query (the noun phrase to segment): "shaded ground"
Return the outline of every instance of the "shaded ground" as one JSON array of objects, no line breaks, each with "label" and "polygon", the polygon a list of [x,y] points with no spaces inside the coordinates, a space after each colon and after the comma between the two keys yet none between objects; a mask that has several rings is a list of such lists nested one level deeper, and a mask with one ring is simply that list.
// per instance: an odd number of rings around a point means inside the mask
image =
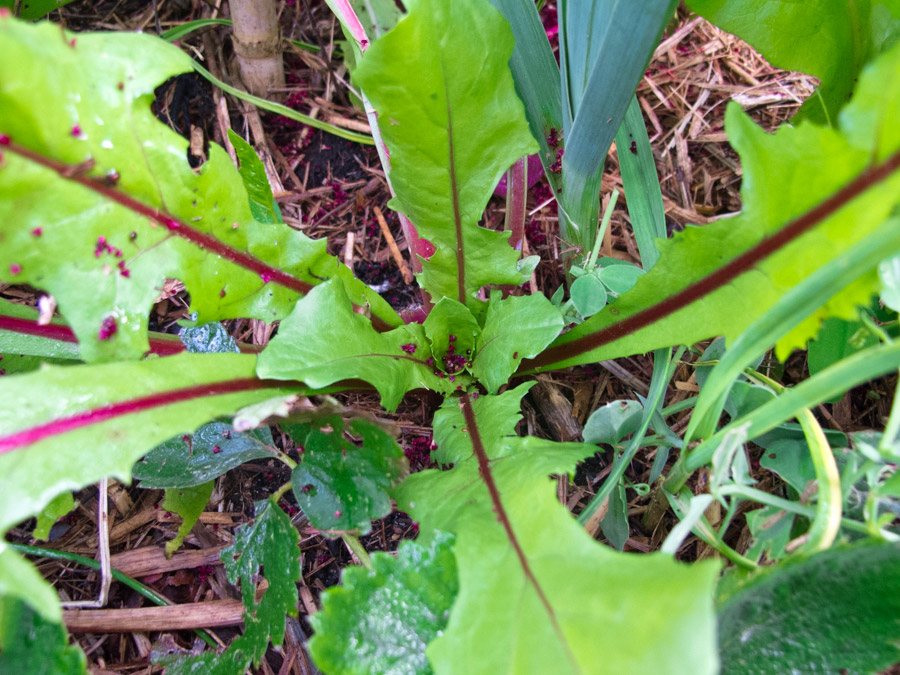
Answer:
[{"label": "shaded ground", "polygon": [[[768,130],[787,119],[815,85],[807,76],[773,69],[743,43],[683,11],[664,38],[638,89],[659,170],[670,228],[674,230],[738,212],[741,174],[736,155],[726,143],[723,120],[726,102],[737,99]],[[187,137],[199,130],[206,142],[222,142],[229,126],[261,150],[287,223],[314,237],[328,237],[329,248],[398,309],[416,303],[417,290],[403,281],[375,219],[373,207],[383,209],[400,250],[407,251],[399,223],[386,207],[389,196],[375,151],[277,116],[258,113],[226,95],[227,117],[216,116],[222,93],[195,75],[186,75],[159,89],[157,116]],[[159,509],[163,492],[118,486],[111,487],[111,549],[114,565],[180,604],[235,596],[217,562],[217,549],[231,542],[234,528],[250,519],[253,503],[287,481],[286,468],[260,459],[220,478],[207,512],[187,540],[184,551],[164,567],[142,559],[136,551],[161,548],[178,530],[173,517]],[[365,128],[365,116],[352,105],[346,89],[347,73],[330,40],[339,32],[323,2],[286,1],[281,18],[285,36],[322,46],[317,55],[297,50],[287,53],[288,87],[276,95],[297,110],[349,128]],[[572,432],[553,422],[561,414],[582,423],[599,404],[647,390],[652,368],[648,358],[632,357],[612,365],[584,367],[553,374],[546,384],[560,396],[528,395],[523,426],[527,432],[560,440]],[[344,544],[324,538],[310,527],[288,494],[283,503],[300,532],[303,561],[300,620],[292,622],[282,654],[271,650],[259,673],[315,673],[301,646],[310,629],[305,617],[316,610],[319,592],[339,581],[340,570],[353,561]],[[533,279],[534,288],[549,295],[563,282],[561,256],[572,249],[559,238],[555,206],[543,180],[529,193],[526,249],[542,257]],[[74,2],[51,17],[75,30],[120,29],[154,31],[155,18],[148,2]],[[96,672],[149,672],[149,648],[159,634],[86,633],[77,636]],[[376,396],[346,395],[343,402],[394,420],[414,470],[427,467],[430,418],[437,400],[408,396],[395,415],[382,415]],[[848,394],[839,403],[818,410],[825,425],[845,431],[876,426],[888,412],[894,381],[885,381]],[[55,528],[52,547],[93,557],[96,553],[96,488],[81,492],[78,509]],[[219,27],[188,36],[183,43],[206,59],[206,67],[225,80],[232,69],[229,30]],[[560,497],[575,514],[584,508],[608,470],[607,457],[601,453],[581,465],[572,484],[560,484]],[[628,490],[631,532],[625,550],[655,551],[673,523],[668,516],[649,532],[641,523],[649,499]],[[39,568],[68,599],[91,599],[96,592],[96,574],[47,560]],[[373,524],[373,532],[362,540],[368,550],[394,550],[401,539],[414,537],[417,529],[405,514],[395,513]],[[624,205],[619,203],[603,246],[604,255],[639,261]],[[187,302],[180,284],[172,283],[154,310],[152,329],[178,331],[176,320],[187,315]],[[200,2],[162,2],[159,17],[163,30],[193,18],[226,15]],[[229,321],[229,331],[242,342],[266,344],[272,328],[254,320]],[[681,365],[665,398],[668,406],[698,391],[691,366]],[[113,583],[109,607],[134,609],[144,602],[133,591]],[[627,477],[634,483],[646,482],[654,456],[646,450],[634,460]],[[487,227],[502,227],[504,201],[495,197],[484,214]],[[622,184],[613,150],[604,179],[604,196]],[[784,367],[787,382],[805,377],[805,357],[796,354]],[[725,539],[739,550],[747,538],[745,520],[737,518]],[[682,548],[680,557],[692,560],[712,553],[696,539]],[[34,303],[30,288],[0,287],[4,298]],[[181,646],[191,645],[192,633],[174,634]],[[226,643],[237,631],[221,628],[215,632]],[[672,423],[677,432],[687,426],[688,412]],[[12,536],[30,544],[27,527]],[[760,474],[761,488],[771,487],[770,474]],[[552,26],[554,5],[548,2],[547,23]],[[253,133],[258,118],[263,135]]]}]

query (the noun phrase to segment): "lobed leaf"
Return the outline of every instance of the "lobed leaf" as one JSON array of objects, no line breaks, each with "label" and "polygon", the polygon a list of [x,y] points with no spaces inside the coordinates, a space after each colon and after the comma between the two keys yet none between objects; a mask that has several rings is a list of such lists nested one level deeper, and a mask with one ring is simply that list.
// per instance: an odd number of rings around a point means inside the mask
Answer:
[{"label": "lobed leaf", "polygon": [[[408,464],[403,452],[391,435],[374,424],[361,419],[351,420],[347,432],[362,439],[359,448],[345,437],[344,424],[338,416],[322,419],[315,425],[283,425],[284,429],[302,449],[301,460],[292,472],[292,487],[299,506],[315,529],[333,531],[359,531],[366,535],[371,529],[371,521],[389,514],[392,507],[387,491],[409,473]],[[325,425],[331,425],[331,431],[322,430]]]},{"label": "lobed leaf", "polygon": [[453,389],[450,383],[437,377],[426,363],[430,351],[424,330],[420,324],[405,325],[386,333],[377,333],[366,318],[355,313],[343,285],[340,280],[332,280],[317,287],[297,303],[289,317],[281,322],[278,333],[260,355],[257,371],[261,378],[299,379],[314,387],[326,386],[340,380],[358,378],[375,386],[382,398],[382,405],[389,410],[396,408],[405,393],[418,387],[442,391]]},{"label": "lobed leaf", "polygon": [[[271,321],[286,315],[295,299],[322,278],[351,275],[326,253],[324,241],[313,241],[283,225],[265,225],[254,221],[241,177],[222,148],[211,143],[208,162],[194,171],[187,162],[188,142],[156,119],[151,110],[155,87],[174,76],[191,70],[191,60],[179,49],[153,36],[127,33],[67,34],[51,24],[28,25],[9,17],[0,17],[0,128],[4,161],[0,174],[0,220],[6,224],[0,234],[0,281],[27,283],[51,293],[79,339],[84,361],[137,357],[147,351],[147,316],[167,277],[184,281],[200,321],[250,316]],[[376,294],[357,282],[351,291],[356,304],[369,304],[390,323],[399,319]]]},{"label": "lobed leaf", "polygon": [[[559,367],[644,352],[666,345],[692,343],[717,334],[733,339],[791,289],[829,261],[882,228],[896,206],[900,192],[900,131],[885,121],[900,116],[900,44],[865,69],[853,101],[842,111],[839,130],[807,124],[783,127],[773,134],[763,132],[732,102],[726,114],[726,127],[732,144],[741,155],[744,171],[742,195],[745,206],[742,215],[698,228],[690,227],[670,240],[658,240],[661,256],[656,265],[613,305],[560,338],[534,365]],[[776,353],[782,358],[816,334],[822,318],[854,316],[856,304],[868,305],[877,283],[872,272],[834,297],[821,297],[819,308],[778,343]],[[884,257],[896,250],[885,249]]]},{"label": "lobed leaf", "polygon": [[[610,551],[591,539],[557,500],[550,474],[567,474],[577,461],[594,452],[594,446],[506,436],[484,446],[485,462],[479,462],[470,439],[470,456],[458,459],[451,471],[430,470],[412,475],[394,492],[399,506],[419,522],[422,542],[441,529],[455,534],[460,589],[445,632],[430,644],[427,653],[437,673],[505,672],[532,673],[594,672],[600,662],[608,672],[682,673],[687,663],[693,672],[715,672],[716,662],[711,595],[717,566],[700,564],[688,568],[660,555],[633,556]],[[446,403],[442,413],[457,420],[434,437],[439,446],[459,444],[492,427],[476,406],[485,396],[472,403],[477,424],[475,430],[454,401]],[[483,465],[488,466],[502,511],[494,498]],[[502,422],[507,429],[516,424],[516,415]]]},{"label": "lobed leaf", "polygon": [[258,380],[253,375],[256,359],[252,356],[227,354],[211,355],[184,355],[146,361],[86,366],[50,367],[35,373],[6,377],[0,392],[0,533],[42,509],[53,497],[66,490],[77,490],[108,475],[129,482],[134,462],[148,450],[176,433],[190,432],[208,420],[281,392],[301,390],[303,385]]},{"label": "lobed leaf", "polygon": [[446,624],[458,587],[455,561],[452,548],[453,538],[445,533],[437,533],[428,546],[412,541],[401,543],[396,557],[380,552],[372,554],[372,569],[349,567],[344,570],[341,585],[330,588],[323,594],[322,608],[312,619],[315,634],[308,645],[318,666],[330,674],[368,673],[425,674],[433,672],[426,657],[426,646],[441,633]]},{"label": "lobed leaf", "polygon": [[500,386],[505,385],[523,359],[536,356],[558,336],[564,326],[564,321],[558,309],[543,295],[510,296],[505,299],[500,299],[500,293],[496,291],[491,296],[482,332],[478,339],[472,371],[490,393],[496,393]]},{"label": "lobed leaf", "polygon": [[458,0],[450,4],[436,0],[418,0],[398,25],[371,46],[354,75],[380,114],[382,135],[391,154],[391,179],[396,192],[395,207],[416,224],[420,235],[432,244],[431,249],[417,251],[424,259],[420,283],[434,298],[449,297],[469,306],[476,304],[475,293],[486,284],[521,284],[525,278],[515,265],[519,254],[506,244],[509,235],[477,226],[495,184],[514,161],[537,150],[514,89],[508,66],[514,43],[507,24],[486,0]]},{"label": "lobed leaf", "polygon": [[813,75],[822,81],[817,94],[809,98],[798,113],[800,117],[821,123],[832,123],[850,96],[860,71],[865,63],[895,43],[900,35],[900,3],[895,0],[867,0],[863,2],[848,2],[844,0],[805,0],[799,3],[788,0],[770,0],[764,3],[748,0],[689,0],[690,7],[700,15],[753,45],[772,65],[788,70],[797,70]]},{"label": "lobed leaf", "polygon": [[[270,500],[257,502],[254,520],[236,531],[234,544],[222,551],[221,557],[230,583],[240,583],[244,608],[244,633],[232,642],[222,655],[209,652],[196,656],[169,654],[157,658],[165,666],[167,675],[184,675],[201,672],[213,675],[230,675],[246,671],[252,663],[258,668],[271,640],[276,647],[283,643],[285,628],[285,615],[296,616],[297,593],[296,586],[301,577],[299,535],[286,514]],[[263,567],[268,586],[260,601],[256,601],[256,580],[260,572]]]}]

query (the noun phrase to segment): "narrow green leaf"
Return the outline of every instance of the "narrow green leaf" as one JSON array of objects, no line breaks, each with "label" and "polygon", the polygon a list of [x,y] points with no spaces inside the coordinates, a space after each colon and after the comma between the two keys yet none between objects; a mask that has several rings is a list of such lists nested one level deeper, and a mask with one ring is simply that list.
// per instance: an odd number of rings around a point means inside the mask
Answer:
[{"label": "narrow green leaf", "polygon": [[165,492],[165,496],[162,506],[164,510],[176,513],[182,518],[182,522],[174,539],[166,542],[165,549],[166,558],[172,556],[181,546],[184,539],[190,532],[208,503],[214,487],[214,480],[203,484],[191,487],[168,488]]},{"label": "narrow green leaf", "polygon": [[[221,556],[229,581],[233,584],[240,582],[244,607],[244,633],[232,642],[223,654],[208,652],[197,656],[167,655],[157,659],[165,666],[167,675],[185,675],[202,672],[212,675],[231,675],[245,671],[252,663],[258,668],[270,642],[277,647],[283,643],[285,628],[285,615],[296,616],[297,595],[296,586],[301,577],[299,537],[288,516],[275,504],[268,500],[257,503],[254,520],[236,531],[234,544],[223,550]],[[262,567],[268,586],[259,603],[255,601],[256,583]]]},{"label": "narrow green leaf", "polygon": [[[211,143],[208,161],[195,172],[187,162],[188,142],[155,118],[151,110],[155,86],[192,68],[190,59],[177,48],[148,34],[119,33],[69,34],[50,24],[28,25],[10,18],[0,18],[0,133],[6,137],[0,191],[0,220],[7,224],[0,259],[0,281],[31,284],[52,294],[81,344],[81,356],[86,361],[141,356],[148,348],[146,332],[149,311],[166,277],[184,281],[200,321],[251,316],[269,321],[285,316],[296,298],[321,279],[350,273],[325,252],[325,241],[313,241],[286,226],[263,225],[253,220],[241,177],[222,148]],[[355,304],[371,304],[388,324],[399,320],[374,292],[357,282],[352,291]]]},{"label": "narrow green leaf", "polygon": [[487,283],[520,284],[525,278],[515,265],[519,254],[506,244],[509,233],[496,232],[477,226],[495,184],[514,161],[537,150],[507,68],[514,41],[505,20],[484,0],[457,0],[450,4],[439,0],[419,0],[393,30],[372,45],[354,75],[379,112],[383,136],[391,155],[391,181],[397,193],[396,208],[406,214],[436,251],[417,250],[425,260],[420,281],[432,297],[449,297],[472,307],[477,301],[474,294]]},{"label": "narrow green leaf", "polygon": [[[449,471],[428,470],[411,475],[395,492],[398,505],[420,523],[420,540],[426,542],[439,530],[455,533],[460,589],[445,632],[431,643],[426,653],[438,673],[502,672],[535,673],[595,672],[599,663],[608,672],[681,673],[686,663],[697,673],[712,673],[716,668],[711,593],[716,575],[716,565],[683,566],[664,556],[619,554],[594,542],[557,500],[551,474],[568,474],[578,460],[593,453],[594,446],[506,436],[483,448],[503,510],[499,512],[473,450]],[[457,424],[444,427],[456,440],[436,434],[438,446],[455,446],[486,431],[491,433],[497,417],[487,420],[475,409],[476,426],[461,423],[465,415],[456,409]],[[501,424],[510,429],[518,417],[514,415]],[[500,523],[501,512],[508,519],[509,531]]]},{"label": "narrow green leaf", "polygon": [[900,660],[900,620],[900,545],[888,544],[825,551],[806,560],[772,569],[748,581],[721,604],[718,611],[719,635],[723,672],[753,672],[762,675],[789,672],[865,673],[884,670]]},{"label": "narrow green leaf", "polygon": [[453,537],[439,532],[428,546],[412,541],[401,543],[396,557],[380,552],[372,554],[372,570],[350,566],[343,571],[342,585],[328,589],[322,599],[322,609],[312,618],[315,634],[309,644],[310,651],[318,666],[329,673],[360,673],[427,674],[433,672],[426,657],[426,647],[445,627],[458,587],[456,564],[452,549]]},{"label": "narrow green leaf", "polygon": [[231,26],[233,22],[229,19],[215,19],[209,18],[185,22],[161,33],[159,37],[164,40],[171,42],[178,40],[195,31],[205,27],[218,25],[227,26]]},{"label": "narrow green leaf", "polygon": [[427,388],[439,391],[448,391],[449,382],[439,379],[426,364],[430,351],[424,330],[420,324],[408,324],[386,333],[377,333],[366,318],[355,313],[342,283],[337,279],[319,285],[298,302],[289,317],[280,324],[279,331],[259,357],[258,374],[264,378],[300,380],[313,387],[326,386],[340,380],[358,378],[372,384],[382,397],[382,405],[389,410],[396,408],[405,393],[415,388]]},{"label": "narrow green leaf", "polygon": [[[661,259],[629,292],[610,307],[563,336],[541,358],[538,365],[559,367],[644,352],[668,344],[689,344],[714,335],[734,339],[787,292],[815,271],[879,229],[891,215],[900,194],[900,177],[896,170],[900,147],[900,129],[884,122],[900,116],[900,45],[864,69],[857,94],[840,116],[840,131],[808,124],[782,127],[774,135],[763,132],[732,102],[726,114],[726,127],[733,146],[740,152],[744,170],[742,193],[745,206],[742,215],[698,228],[690,227],[673,238],[661,242]],[[873,274],[831,299],[778,342],[777,354],[782,358],[815,334],[820,321],[829,316],[854,317],[857,304],[867,305],[877,285]],[[588,349],[574,358],[557,358],[580,349]],[[876,260],[892,253],[897,248],[882,250]],[[636,328],[621,329],[635,321]]]},{"label": "narrow green leaf", "polygon": [[[867,289],[871,288],[872,271],[877,263],[879,251],[900,248],[900,220],[891,219],[871,233],[868,238],[841,252],[791,289],[737,337],[706,379],[685,436],[685,444],[698,437],[706,437],[714,431],[722,409],[736,379],[744,369],[760,358],[772,344],[776,343],[802,323],[830,298],[841,292],[843,288],[862,282]],[[861,296],[868,299],[868,292]]]},{"label": "narrow green leaf", "polygon": [[532,135],[537,140],[540,147],[539,155],[548,181],[555,194],[558,194],[561,175],[549,169],[558,159],[557,152],[563,126],[559,68],[535,4],[527,0],[491,0],[492,4],[500,11],[509,23],[515,39],[515,47],[509,63],[517,92],[524,105],[526,115]]},{"label": "narrow green leaf", "polygon": [[301,390],[301,384],[287,384],[283,387],[253,378],[256,357],[230,354],[208,355],[182,355],[161,359],[92,366],[50,367],[35,373],[6,377],[0,391],[0,533],[40,510],[63,490],[77,490],[108,475],[129,482],[133,464],[148,450],[179,432],[190,432],[208,420],[281,392]]},{"label": "narrow green leaf", "polygon": [[618,484],[609,497],[609,509],[600,524],[603,534],[614,549],[622,551],[630,533],[630,527],[628,521],[628,509],[624,485]]},{"label": "narrow green leaf", "polygon": [[268,224],[280,224],[284,223],[279,206],[275,200],[262,162],[251,145],[229,128],[228,135],[240,163],[239,171],[248,195],[251,214],[256,221]]},{"label": "narrow green leaf", "polygon": [[895,311],[900,312],[900,254],[887,259],[881,262],[878,269],[879,277],[881,284],[881,290],[880,294],[883,301],[886,306]]},{"label": "narrow green leaf", "polygon": [[562,158],[563,189],[560,198],[560,221],[569,240],[588,251],[592,248],[599,209],[599,195],[603,165],[611,143],[624,117],[637,85],[665,26],[673,15],[677,0],[653,0],[637,3],[626,0],[604,0],[584,2],[564,0],[559,3],[560,53],[565,152]]},{"label": "narrow green leaf", "polygon": [[656,164],[640,105],[633,95],[615,138],[617,153],[629,215],[640,255],[642,268],[646,271],[653,267],[660,254],[653,240],[667,237],[664,207]]},{"label": "narrow green leaf", "polygon": [[472,371],[491,394],[495,393],[499,387],[505,384],[524,358],[530,358],[541,352],[562,330],[564,323],[559,311],[544,295],[510,296],[502,300],[498,291],[491,294],[483,331],[479,338]]},{"label": "narrow green leaf", "polygon": [[[371,521],[386,515],[391,512],[391,503],[387,491],[405,477],[409,470],[408,463],[401,449],[392,436],[378,426],[361,419],[351,420],[347,432],[362,439],[358,447],[344,436],[344,425],[340,417],[325,418],[315,425],[283,425],[284,429],[303,450],[300,463],[293,470],[291,479],[293,491],[299,506],[315,529],[333,531],[358,531],[367,535],[371,529]],[[321,428],[326,424],[332,427],[327,432]]]},{"label": "narrow green leaf", "polygon": [[192,434],[179,435],[169,439],[151,450],[142,460],[135,464],[132,470],[133,477],[141,481],[140,488],[171,488],[200,486],[214,479],[239,465],[252,460],[275,456],[271,432],[267,427],[247,433],[235,432],[231,426],[220,422],[212,422],[201,427]]},{"label": "narrow green leaf", "polygon": [[692,9],[710,21],[750,43],[774,66],[788,70],[799,70],[819,78],[821,83],[816,95],[810,97],[801,109],[799,116],[820,123],[835,122],[840,110],[849,98],[861,69],[866,62],[892,45],[900,35],[900,4],[895,0],[867,0],[863,2],[840,0],[805,0],[801,2],[778,0],[762,4],[753,0],[688,0]]},{"label": "narrow green leaf", "polygon": [[1,596],[0,601],[0,672],[12,674],[45,675],[78,675],[86,673],[86,656],[78,646],[69,646],[65,628],[59,623],[49,621],[16,596]]},{"label": "narrow green leaf", "polygon": [[[879,345],[857,353],[828,368],[740,418],[734,420],[691,451],[686,462],[688,469],[693,470],[709,461],[715,449],[727,433],[738,427],[744,428],[748,441],[767,432],[793,417],[805,408],[811,408],[842,392],[900,367],[900,342],[886,345]],[[678,480],[682,477],[676,475],[670,480]]]}]

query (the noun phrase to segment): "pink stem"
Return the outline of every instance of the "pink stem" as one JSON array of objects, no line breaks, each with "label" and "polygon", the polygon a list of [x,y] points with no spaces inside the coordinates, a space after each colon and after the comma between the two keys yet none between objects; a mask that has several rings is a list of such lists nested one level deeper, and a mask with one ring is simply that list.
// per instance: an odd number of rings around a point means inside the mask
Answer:
[{"label": "pink stem", "polygon": [[514,163],[507,173],[506,218],[504,227],[512,233],[509,239],[509,244],[517,251],[521,251],[525,225],[527,197],[527,189],[526,168],[527,158],[521,158]]},{"label": "pink stem", "polygon": [[198,385],[181,389],[158,393],[106,405],[47,422],[0,438],[0,454],[20,449],[52,436],[69,432],[79,428],[103,422],[118,416],[133,414],[154,408],[186,401],[193,399],[270,388],[277,388],[291,386],[288,382],[250,378]]}]

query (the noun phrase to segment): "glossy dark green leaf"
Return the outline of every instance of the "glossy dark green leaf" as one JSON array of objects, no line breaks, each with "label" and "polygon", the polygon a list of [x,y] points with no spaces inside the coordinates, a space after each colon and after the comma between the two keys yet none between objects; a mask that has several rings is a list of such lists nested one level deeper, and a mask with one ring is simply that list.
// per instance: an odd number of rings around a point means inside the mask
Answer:
[{"label": "glossy dark green leaf", "polygon": [[[285,615],[297,616],[297,595],[296,584],[301,579],[299,537],[288,516],[275,504],[267,500],[257,503],[254,521],[236,530],[234,543],[222,551],[221,558],[230,583],[241,585],[241,594],[245,609],[243,635],[234,640],[222,655],[209,652],[196,656],[180,654],[157,654],[157,661],[165,665],[167,675],[186,675],[202,673],[212,675],[232,675],[243,672],[253,663],[257,668],[271,641],[277,647],[283,643],[285,627]],[[259,602],[255,599],[258,578],[262,570],[269,585]]]},{"label": "glossy dark green leaf", "polygon": [[42,18],[51,12],[72,2],[72,0],[25,0],[19,3],[17,0],[0,0],[0,7],[6,7],[11,9],[19,5],[19,16],[24,19],[29,20],[37,20]]},{"label": "glossy dark green leaf", "polygon": [[86,673],[86,657],[78,645],[70,646],[65,629],[61,624],[51,622],[15,596],[0,596],[0,673],[12,675],[78,675]]},{"label": "glossy dark green leaf", "polygon": [[344,570],[341,585],[328,589],[322,599],[322,609],[311,619],[316,633],[310,642],[310,651],[318,666],[331,675],[346,674],[391,673],[395,675],[424,675],[433,672],[426,657],[426,647],[445,628],[458,586],[456,563],[452,549],[453,537],[441,532],[426,546],[416,542],[404,542],[399,548],[396,557],[380,552],[372,554],[372,570],[351,566]]},{"label": "glossy dark green leaf", "polygon": [[176,436],[153,449],[132,468],[133,477],[141,481],[140,488],[162,488],[191,487],[201,485],[246,462],[256,459],[276,456],[270,429],[265,427],[244,433],[235,432],[230,425],[220,422],[213,422],[200,427],[195,433]]},{"label": "glossy dark green leaf", "polygon": [[232,130],[228,129],[228,135],[240,163],[239,171],[248,195],[250,210],[254,219],[261,223],[278,224],[284,223],[280,209],[273,195],[264,166],[252,146]]},{"label": "glossy dark green leaf", "polygon": [[301,461],[292,472],[292,487],[300,507],[313,526],[318,530],[341,531],[360,530],[364,535],[371,530],[371,521],[391,513],[391,504],[387,491],[408,474],[408,464],[402,450],[391,435],[376,425],[361,419],[351,420],[347,432],[362,439],[358,446],[346,438],[341,418],[335,417],[322,421],[330,424],[330,430],[309,425],[286,425],[282,426],[302,449]]},{"label": "glossy dark green leaf", "polygon": [[900,661],[900,544],[887,544],[825,551],[805,560],[773,569],[733,593],[718,608],[719,640],[723,673],[781,674],[787,672],[810,673],[865,673],[882,670]]}]

